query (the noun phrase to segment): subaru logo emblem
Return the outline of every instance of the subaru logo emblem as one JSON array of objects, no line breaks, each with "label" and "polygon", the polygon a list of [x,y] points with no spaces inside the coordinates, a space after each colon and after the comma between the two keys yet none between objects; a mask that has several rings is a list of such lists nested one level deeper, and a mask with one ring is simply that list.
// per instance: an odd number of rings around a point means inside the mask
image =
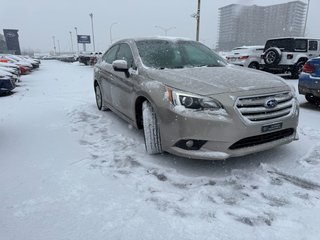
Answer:
[{"label": "subaru logo emblem", "polygon": [[272,98],[273,99],[269,99],[265,102],[264,106],[269,109],[275,108],[278,104],[278,101],[276,99]]}]

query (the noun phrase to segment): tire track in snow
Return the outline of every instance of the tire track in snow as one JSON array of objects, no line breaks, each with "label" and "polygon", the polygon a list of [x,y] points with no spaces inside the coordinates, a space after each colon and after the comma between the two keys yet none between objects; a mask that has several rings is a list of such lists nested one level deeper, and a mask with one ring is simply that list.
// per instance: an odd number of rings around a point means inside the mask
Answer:
[{"label": "tire track in snow", "polygon": [[[106,113],[94,111],[87,105],[70,112],[71,126],[74,131],[81,135],[79,143],[87,149],[89,156],[86,162],[91,168],[100,170],[105,175],[125,179],[140,192],[142,197],[147,204],[152,204],[160,211],[182,218],[194,218],[208,222],[213,222],[226,218],[238,223],[253,226],[271,226],[280,218],[288,218],[290,214],[289,207],[298,207],[302,204],[314,202],[313,190],[318,190],[320,186],[316,183],[273,169],[266,165],[260,165],[254,172],[243,170],[234,170],[227,177],[196,177],[180,175],[175,169],[160,166],[149,160],[153,159],[144,152],[143,142],[139,142],[135,139],[122,135],[118,127],[115,127],[113,122]],[[289,187],[286,183],[291,183]],[[260,209],[264,209],[262,214]]]}]

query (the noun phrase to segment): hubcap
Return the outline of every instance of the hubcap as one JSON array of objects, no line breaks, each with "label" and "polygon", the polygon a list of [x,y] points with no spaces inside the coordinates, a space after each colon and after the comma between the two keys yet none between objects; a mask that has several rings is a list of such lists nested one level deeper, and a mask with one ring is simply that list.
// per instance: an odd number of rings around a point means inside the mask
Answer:
[{"label": "hubcap", "polygon": [[276,58],[276,54],[273,52],[269,52],[266,57],[266,62],[269,63],[269,64],[274,62]]}]

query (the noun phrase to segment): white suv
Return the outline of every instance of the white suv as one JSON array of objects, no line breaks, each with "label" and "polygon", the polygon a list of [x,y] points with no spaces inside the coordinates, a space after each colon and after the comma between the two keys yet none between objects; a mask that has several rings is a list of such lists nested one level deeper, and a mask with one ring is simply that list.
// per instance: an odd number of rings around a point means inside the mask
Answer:
[{"label": "white suv", "polygon": [[271,39],[267,41],[264,50],[262,68],[267,71],[275,73],[281,73],[290,72],[292,78],[298,78],[302,70],[304,63],[309,59],[317,57],[320,55],[320,39],[300,38],[278,38],[276,39]]},{"label": "white suv", "polygon": [[260,68],[261,60],[261,54],[262,56],[264,50],[264,46],[241,46],[243,47],[238,47],[233,49],[226,57],[227,61],[232,64],[236,65],[255,69],[259,69]]}]

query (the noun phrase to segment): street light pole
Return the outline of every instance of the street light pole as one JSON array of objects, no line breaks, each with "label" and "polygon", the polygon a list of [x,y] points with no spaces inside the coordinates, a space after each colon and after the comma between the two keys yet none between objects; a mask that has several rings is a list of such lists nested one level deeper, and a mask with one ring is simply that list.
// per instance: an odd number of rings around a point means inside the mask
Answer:
[{"label": "street light pole", "polygon": [[93,50],[95,53],[95,44],[94,33],[93,18],[93,13],[90,13],[89,15],[91,19],[92,34],[93,46]]},{"label": "street light pole", "polygon": [[52,36],[53,41],[54,55],[56,55],[56,49],[55,40],[55,36]]},{"label": "street light pole", "polygon": [[310,0],[308,0],[308,4],[307,9],[305,21],[304,30],[303,36],[305,37],[306,33],[306,29],[307,25],[308,17],[309,12]]},{"label": "street light pole", "polygon": [[110,40],[111,46],[113,42],[112,35],[112,27],[117,24],[117,22],[113,22],[110,26],[109,30],[110,34]]},{"label": "street light pole", "polygon": [[73,32],[69,31],[70,35],[71,45],[71,49],[72,53],[74,53],[73,44],[72,33]]},{"label": "street light pole", "polygon": [[77,29],[78,31],[77,27],[74,27],[76,34],[76,41],[77,49],[77,53],[78,55],[80,51],[79,50],[78,36],[78,32]]},{"label": "street light pole", "polygon": [[166,37],[168,32],[169,31],[173,29],[176,29],[176,27],[172,27],[166,28],[159,26],[155,26],[155,28],[158,28],[162,30],[163,31],[164,31]]}]

